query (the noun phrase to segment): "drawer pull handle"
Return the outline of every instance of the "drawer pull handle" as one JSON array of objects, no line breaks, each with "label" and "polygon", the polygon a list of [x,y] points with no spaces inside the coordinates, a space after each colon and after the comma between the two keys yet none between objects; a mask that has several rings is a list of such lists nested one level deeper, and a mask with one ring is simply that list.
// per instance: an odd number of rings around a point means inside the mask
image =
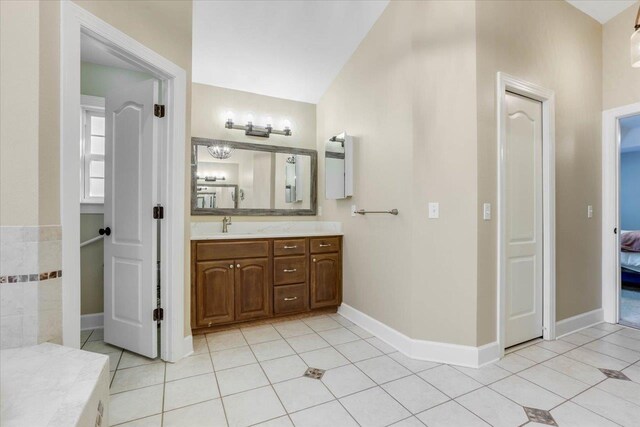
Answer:
[{"label": "drawer pull handle", "polygon": [[297,247],[297,245],[292,246],[288,246],[286,245],[282,248],[287,249],[296,249]]},{"label": "drawer pull handle", "polygon": [[329,247],[332,245],[330,244],[326,244],[322,243],[318,246],[321,247]]},{"label": "drawer pull handle", "polygon": [[284,301],[293,301],[298,299],[298,297],[286,297],[285,296]]},{"label": "drawer pull handle", "polygon": [[297,271],[297,269],[293,268],[295,269],[284,269],[283,272],[288,273],[292,273]]}]

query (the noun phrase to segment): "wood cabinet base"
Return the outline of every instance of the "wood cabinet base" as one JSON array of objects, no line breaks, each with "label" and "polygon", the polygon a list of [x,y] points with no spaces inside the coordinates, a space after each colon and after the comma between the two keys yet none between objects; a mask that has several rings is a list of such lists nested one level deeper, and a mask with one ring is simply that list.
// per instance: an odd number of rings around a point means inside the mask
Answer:
[{"label": "wood cabinet base", "polygon": [[194,333],[200,333],[227,329],[241,325],[269,323],[275,318],[299,318],[326,312],[335,312],[342,301],[342,236],[337,236],[323,237],[298,237],[290,239],[256,239],[191,241],[191,326]]}]

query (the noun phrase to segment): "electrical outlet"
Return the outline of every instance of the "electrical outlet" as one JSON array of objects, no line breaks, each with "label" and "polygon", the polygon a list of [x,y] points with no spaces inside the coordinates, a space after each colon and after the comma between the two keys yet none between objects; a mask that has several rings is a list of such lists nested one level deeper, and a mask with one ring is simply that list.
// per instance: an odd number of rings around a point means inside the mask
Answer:
[{"label": "electrical outlet", "polygon": [[354,217],[356,216],[356,209],[357,211],[356,205],[352,205],[351,208],[351,216]]},{"label": "electrical outlet", "polygon": [[592,205],[588,205],[587,208],[587,216],[588,218],[592,218],[593,216],[593,207]]},{"label": "electrical outlet", "polygon": [[491,220],[491,204],[489,203],[484,203],[483,206],[483,219],[486,220]]},{"label": "electrical outlet", "polygon": [[323,210],[322,206],[319,206],[318,209],[318,216],[322,216],[323,214]]},{"label": "electrical outlet", "polygon": [[428,213],[428,217],[431,219],[435,219],[439,218],[439,203],[437,202],[429,202],[428,207],[429,212]]}]

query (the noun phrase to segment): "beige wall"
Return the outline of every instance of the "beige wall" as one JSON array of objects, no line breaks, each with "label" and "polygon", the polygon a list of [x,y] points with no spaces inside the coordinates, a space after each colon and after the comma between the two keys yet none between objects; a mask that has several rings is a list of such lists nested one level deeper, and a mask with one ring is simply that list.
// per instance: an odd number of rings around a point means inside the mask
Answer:
[{"label": "beige wall", "polygon": [[39,225],[38,205],[39,167],[38,153],[39,137],[38,131],[40,86],[39,79],[39,3],[32,2],[2,1],[0,5],[0,186],[0,226],[25,225]]},{"label": "beige wall", "polygon": [[603,82],[602,86],[603,110],[619,107],[640,101],[640,69],[630,67],[630,45],[629,40],[632,33],[639,5],[636,3],[606,23],[603,27],[602,57],[603,61]]},{"label": "beige wall", "polygon": [[[489,202],[496,206],[496,128],[495,93],[496,71],[502,71],[553,90],[556,96],[556,213],[557,321],[598,308],[601,304],[600,271],[600,235],[601,213],[600,156],[602,85],[601,25],[564,1],[526,2],[480,1],[476,7],[477,26],[478,178],[478,203]],[[496,221],[484,221],[478,216],[478,346],[495,340],[496,286]],[[589,203],[594,206],[594,217],[587,220],[586,207]]]},{"label": "beige wall", "polygon": [[[414,338],[460,344],[475,345],[476,297],[476,245],[475,30],[474,2],[436,2],[392,1],[318,104],[318,149],[322,150],[325,139],[344,130],[355,137],[355,196],[347,200],[324,200],[324,161],[320,160],[320,200],[324,207],[324,219],[342,221],[345,230],[344,251],[344,302]],[[368,209],[399,209],[399,216],[376,215],[351,217],[351,204]],[[441,217],[435,221],[427,219],[427,201],[439,201]],[[470,268],[461,268],[461,262]]]}]

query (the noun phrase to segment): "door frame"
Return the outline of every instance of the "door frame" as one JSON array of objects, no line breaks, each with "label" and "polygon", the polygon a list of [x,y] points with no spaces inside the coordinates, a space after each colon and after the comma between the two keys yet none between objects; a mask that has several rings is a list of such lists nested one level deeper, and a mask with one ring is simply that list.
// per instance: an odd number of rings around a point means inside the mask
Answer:
[{"label": "door frame", "polygon": [[80,168],[79,144],[80,134],[79,118],[81,101],[80,72],[81,55],[80,50],[81,33],[87,35],[103,44],[110,53],[141,68],[162,82],[163,87],[161,100],[166,106],[166,118],[159,126],[158,176],[160,176],[158,202],[164,206],[165,218],[161,223],[161,257],[163,261],[160,275],[161,283],[169,285],[161,287],[161,297],[164,310],[164,319],[160,334],[161,345],[160,354],[163,360],[175,362],[191,351],[184,336],[184,248],[186,109],[186,97],[187,83],[185,70],[164,58],[147,47],[68,0],[62,0],[60,8],[60,111],[60,201],[62,232],[62,305],[63,345],[79,348],[80,344],[80,202],[79,198],[80,182],[78,175]]},{"label": "door frame", "polygon": [[[619,323],[619,303],[621,283],[620,277],[619,240],[619,185],[620,167],[619,163],[620,155],[620,131],[619,120],[627,117],[640,114],[640,103],[635,103],[603,111],[602,116],[602,257],[602,303],[604,322]],[[614,228],[618,228],[617,235],[612,232]]]},{"label": "door frame", "polygon": [[506,327],[506,279],[505,246],[503,240],[506,235],[505,206],[505,166],[504,151],[506,140],[506,123],[502,116],[507,112],[505,97],[506,91],[542,102],[543,127],[542,132],[543,204],[543,337],[546,341],[555,339],[556,297],[555,238],[555,95],[553,91],[502,72],[498,72],[496,82],[497,122],[497,164],[498,168],[497,191],[497,339],[502,357],[504,355]]}]

